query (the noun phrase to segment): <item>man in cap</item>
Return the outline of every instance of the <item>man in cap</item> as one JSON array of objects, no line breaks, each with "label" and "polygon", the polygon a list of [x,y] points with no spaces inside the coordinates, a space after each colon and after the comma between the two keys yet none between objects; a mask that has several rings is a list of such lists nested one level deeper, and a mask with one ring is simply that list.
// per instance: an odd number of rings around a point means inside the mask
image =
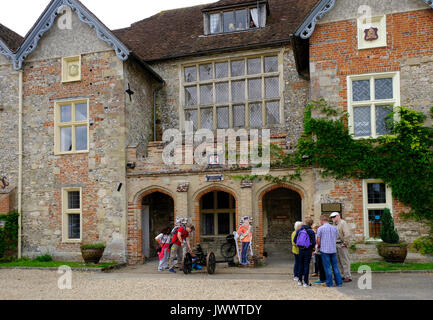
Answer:
[{"label": "man in cap", "polygon": [[337,253],[339,269],[342,271],[343,277],[343,282],[352,282],[351,267],[350,258],[349,254],[349,250],[351,238],[351,234],[349,226],[346,221],[343,220],[338,212],[334,212],[330,216],[333,222],[337,227],[338,231],[337,246]]}]

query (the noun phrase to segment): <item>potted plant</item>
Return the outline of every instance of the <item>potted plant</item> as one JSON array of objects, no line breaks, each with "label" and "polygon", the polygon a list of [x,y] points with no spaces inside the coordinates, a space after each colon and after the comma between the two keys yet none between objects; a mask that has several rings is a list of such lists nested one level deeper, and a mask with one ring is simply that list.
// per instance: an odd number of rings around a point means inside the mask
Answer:
[{"label": "potted plant", "polygon": [[102,257],[106,247],[105,244],[99,243],[95,243],[97,244],[85,244],[81,246],[81,250],[82,256],[86,264],[98,264]]},{"label": "potted plant", "polygon": [[382,226],[380,234],[383,243],[377,244],[378,252],[380,256],[384,258],[386,262],[393,263],[404,263],[407,257],[408,251],[408,244],[400,241],[400,238],[394,226],[394,222],[393,218],[389,209],[385,209],[382,219]]}]

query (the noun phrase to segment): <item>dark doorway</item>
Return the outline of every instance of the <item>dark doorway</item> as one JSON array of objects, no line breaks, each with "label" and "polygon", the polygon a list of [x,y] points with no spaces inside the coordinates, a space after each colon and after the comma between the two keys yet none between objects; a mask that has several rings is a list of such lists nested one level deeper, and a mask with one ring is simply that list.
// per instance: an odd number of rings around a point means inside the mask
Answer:
[{"label": "dark doorway", "polygon": [[142,207],[142,229],[143,253],[147,260],[157,256],[157,244],[154,238],[159,235],[162,230],[167,227],[174,227],[174,200],[169,196],[159,192],[155,192],[143,198]]},{"label": "dark doorway", "polygon": [[284,258],[289,256],[291,252],[291,236],[294,230],[294,224],[298,221],[302,221],[302,198],[298,193],[290,189],[284,188],[279,188],[266,194],[263,199],[264,236],[264,252],[270,257],[279,257]]}]

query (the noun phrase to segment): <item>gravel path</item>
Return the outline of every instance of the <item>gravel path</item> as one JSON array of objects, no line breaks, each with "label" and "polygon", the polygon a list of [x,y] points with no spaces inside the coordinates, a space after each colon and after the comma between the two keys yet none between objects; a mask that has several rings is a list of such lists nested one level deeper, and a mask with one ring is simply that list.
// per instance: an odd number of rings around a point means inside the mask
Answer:
[{"label": "gravel path", "polygon": [[[74,272],[72,278],[72,290],[58,290],[58,280],[61,275],[54,271],[26,270],[0,270],[0,299],[5,300],[11,299],[24,300],[45,300],[49,299],[64,300],[104,300],[108,299],[121,300],[159,300],[163,299],[184,300],[290,300],[298,299],[325,300],[353,299],[337,290],[321,287],[304,288],[300,287],[286,276],[276,275],[219,275],[195,274],[188,276],[180,274],[160,274],[116,273],[102,274]],[[160,294],[167,291],[160,288],[169,288],[170,296]]]}]

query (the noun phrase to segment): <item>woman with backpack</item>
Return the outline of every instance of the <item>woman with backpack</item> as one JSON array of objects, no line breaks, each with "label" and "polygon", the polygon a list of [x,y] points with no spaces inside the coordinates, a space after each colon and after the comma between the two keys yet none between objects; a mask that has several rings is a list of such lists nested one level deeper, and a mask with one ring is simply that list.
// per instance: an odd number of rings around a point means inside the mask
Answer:
[{"label": "woman with backpack", "polygon": [[305,225],[300,228],[297,232],[295,236],[294,241],[299,249],[299,277],[298,286],[311,287],[309,280],[310,268],[310,264],[315,246],[316,246],[316,237],[314,232],[312,228],[313,222],[313,218],[306,218]]},{"label": "woman with backpack", "polygon": [[294,256],[295,260],[294,271],[294,281],[299,281],[299,268],[300,264],[299,255],[299,249],[296,244],[295,239],[294,241],[297,232],[302,226],[302,222],[298,222],[300,221],[296,222],[294,226],[295,230],[292,234],[291,238],[292,244],[292,252]]},{"label": "woman with backpack", "polygon": [[169,256],[170,252],[169,247],[171,239],[171,228],[167,226],[155,239],[158,243],[159,247],[157,251],[160,262],[157,270],[161,272],[169,268],[168,267]]}]

